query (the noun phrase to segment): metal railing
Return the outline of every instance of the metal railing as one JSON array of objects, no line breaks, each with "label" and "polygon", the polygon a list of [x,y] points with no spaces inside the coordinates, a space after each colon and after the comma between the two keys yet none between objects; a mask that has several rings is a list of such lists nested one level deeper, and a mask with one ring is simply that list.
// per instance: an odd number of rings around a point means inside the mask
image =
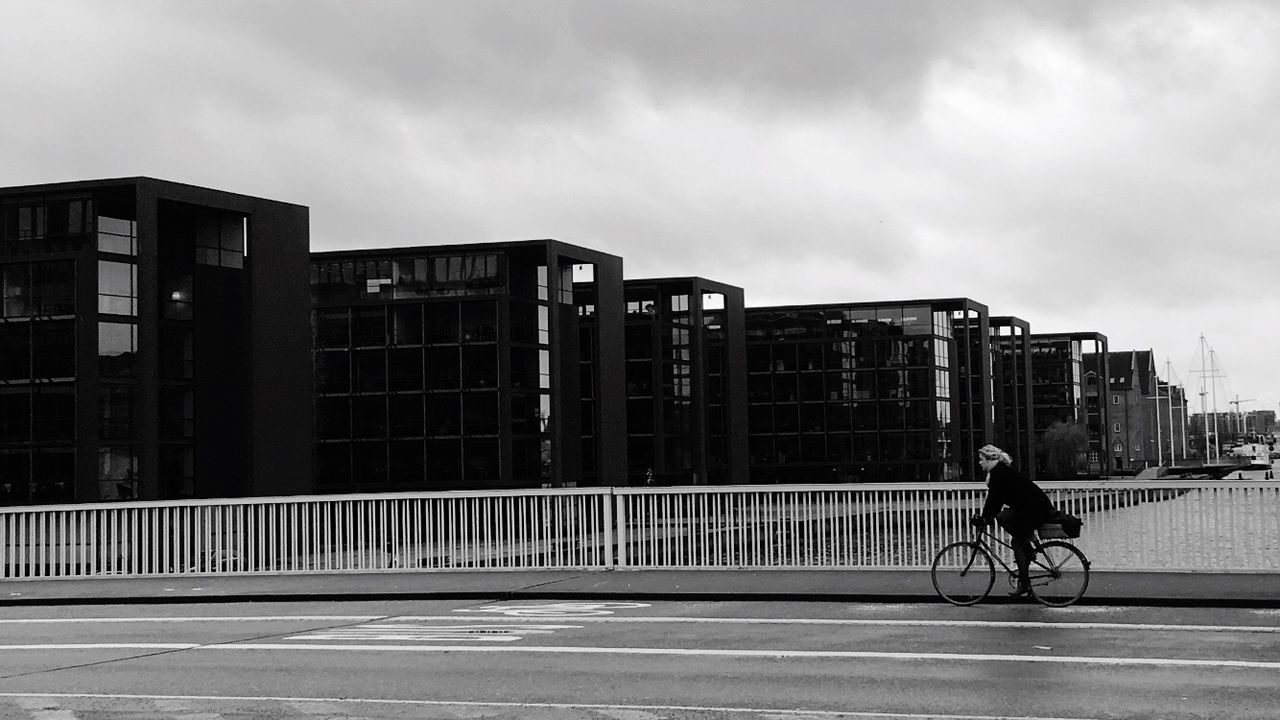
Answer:
[{"label": "metal railing", "polygon": [[[986,491],[982,484],[850,484],[846,485],[572,489],[378,494],[0,508],[0,579],[217,574],[433,571],[447,569],[772,568],[925,568],[942,545],[969,536],[968,518],[981,507]],[[1280,481],[1134,481],[1041,483],[1057,506],[1084,519],[1084,536],[1075,542],[1100,570],[1280,571]]]},{"label": "metal railing", "polygon": [[607,489],[583,489],[291,497],[203,501],[144,502],[0,509],[0,578],[86,577],[100,575],[147,576],[189,574],[310,573],[356,571],[398,571],[467,568],[504,569],[600,568],[613,566],[611,507]]}]

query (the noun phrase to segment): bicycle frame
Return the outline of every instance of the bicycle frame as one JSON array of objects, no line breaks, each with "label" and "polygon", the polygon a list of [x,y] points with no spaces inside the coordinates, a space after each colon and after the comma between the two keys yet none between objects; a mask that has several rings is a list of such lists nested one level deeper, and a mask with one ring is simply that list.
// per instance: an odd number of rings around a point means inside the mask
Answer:
[{"label": "bicycle frame", "polygon": [[[989,540],[997,545],[1010,551],[1014,550],[1013,545],[999,538],[984,525],[975,531],[974,542],[996,562],[1000,565],[1011,579],[1015,579],[1017,575],[1017,567],[1011,567],[994,550]],[[1029,581],[1034,582],[1041,579],[1052,579],[1058,577],[1058,569],[1046,565],[1042,560],[1045,556],[1043,552],[1043,546],[1038,536],[1033,534],[1030,539],[1032,543],[1032,550],[1029,560]],[[969,562],[962,574],[967,573],[975,558],[971,557]],[[1035,568],[1038,568],[1044,572],[1034,572]]]}]

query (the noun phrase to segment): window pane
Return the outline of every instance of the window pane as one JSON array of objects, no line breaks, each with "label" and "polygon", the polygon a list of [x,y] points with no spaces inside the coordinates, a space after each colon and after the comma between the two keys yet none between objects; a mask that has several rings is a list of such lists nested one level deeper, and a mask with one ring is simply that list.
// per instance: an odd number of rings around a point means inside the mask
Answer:
[{"label": "window pane", "polygon": [[32,267],[32,284],[35,288],[39,315],[63,315],[75,313],[75,267],[72,261],[34,263]]},{"label": "window pane", "polygon": [[396,345],[422,345],[423,336],[422,309],[420,305],[400,305],[391,307],[390,312],[392,343]]},{"label": "window pane", "polygon": [[134,436],[134,389],[129,386],[104,386],[99,393],[99,436],[104,439],[114,440],[129,439]]},{"label": "window pane", "polygon": [[24,263],[0,266],[0,294],[3,304],[3,317],[25,317],[32,314],[33,306],[31,299],[31,286],[29,280],[29,265]]},{"label": "window pane", "polygon": [[385,396],[366,396],[353,398],[352,403],[352,436],[358,438],[384,438],[387,434],[387,420],[386,415],[387,405]]},{"label": "window pane", "polygon": [[321,439],[343,439],[351,437],[350,404],[349,397],[324,397],[317,400],[316,411],[317,436]]},{"label": "window pane", "polygon": [[0,442],[28,442],[31,438],[31,411],[30,404],[31,398],[25,387],[0,389]]},{"label": "window pane", "polygon": [[136,349],[136,325],[121,323],[99,323],[99,340],[98,344],[99,372],[102,376],[119,377],[131,376],[133,370],[133,359]]},{"label": "window pane", "polygon": [[98,261],[98,313],[122,315],[137,315],[136,277],[137,266],[133,264],[108,261]]},{"label": "window pane", "polygon": [[499,430],[499,419],[498,394],[493,392],[469,393],[464,395],[463,413],[465,435],[488,435],[497,434]]},{"label": "window pane", "polygon": [[4,348],[0,355],[0,380],[26,380],[31,378],[31,370],[30,323],[0,323],[0,348]]},{"label": "window pane", "polygon": [[423,389],[423,352],[421,348],[395,348],[389,351],[389,387],[391,391],[419,390]]},{"label": "window pane", "polygon": [[497,347],[492,345],[483,346],[466,346],[462,350],[463,386],[469,388],[492,388],[498,386]]},{"label": "window pane", "polygon": [[496,340],[497,334],[496,303],[489,301],[484,302],[470,302],[462,304],[462,312],[461,317],[463,337],[467,342],[491,342]]},{"label": "window pane", "polygon": [[406,395],[394,395],[389,398],[389,416],[390,436],[395,437],[420,437],[424,435],[424,397],[420,394],[410,394]]},{"label": "window pane", "polygon": [[331,348],[338,347],[349,347],[349,340],[350,320],[348,311],[344,309],[331,310],[317,310],[316,315],[316,332],[317,344],[321,347]]},{"label": "window pane", "polygon": [[383,346],[387,345],[386,317],[385,308],[378,307],[376,308],[358,308],[353,311],[353,344],[357,346]]},{"label": "window pane", "polygon": [[34,377],[42,379],[72,377],[75,373],[75,322],[70,320],[33,323],[33,345]]},{"label": "window pane", "polygon": [[458,394],[431,394],[426,396],[426,415],[427,423],[426,434],[430,436],[446,436],[459,435],[461,431],[461,410]]},{"label": "window pane", "polygon": [[386,350],[358,350],[353,353],[355,382],[355,388],[357,392],[381,392],[386,390],[387,373],[386,366]]}]

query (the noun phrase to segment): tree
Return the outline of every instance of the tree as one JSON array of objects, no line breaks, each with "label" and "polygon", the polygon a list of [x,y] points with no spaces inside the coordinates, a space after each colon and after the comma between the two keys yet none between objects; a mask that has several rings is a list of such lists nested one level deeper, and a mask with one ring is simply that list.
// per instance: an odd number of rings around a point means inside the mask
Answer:
[{"label": "tree", "polygon": [[1087,468],[1088,434],[1083,426],[1076,422],[1067,423],[1059,421],[1052,424],[1040,439],[1037,455],[1043,459],[1043,468],[1049,475],[1062,478],[1070,477]]}]

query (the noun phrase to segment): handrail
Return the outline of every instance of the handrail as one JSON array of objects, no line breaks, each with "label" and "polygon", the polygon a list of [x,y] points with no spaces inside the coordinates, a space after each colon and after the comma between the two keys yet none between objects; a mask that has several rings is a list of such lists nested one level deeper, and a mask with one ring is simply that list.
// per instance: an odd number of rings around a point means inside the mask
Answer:
[{"label": "handrail", "polygon": [[[0,578],[232,573],[401,572],[453,569],[563,569],[633,567],[711,569],[733,567],[925,567],[938,547],[965,530],[968,517],[986,500],[985,484],[968,482],[523,489],[444,491],[0,507]],[[1039,482],[1059,507],[1085,519],[1084,536],[1076,542],[1099,568],[1280,571],[1280,480],[1126,479]]]}]

